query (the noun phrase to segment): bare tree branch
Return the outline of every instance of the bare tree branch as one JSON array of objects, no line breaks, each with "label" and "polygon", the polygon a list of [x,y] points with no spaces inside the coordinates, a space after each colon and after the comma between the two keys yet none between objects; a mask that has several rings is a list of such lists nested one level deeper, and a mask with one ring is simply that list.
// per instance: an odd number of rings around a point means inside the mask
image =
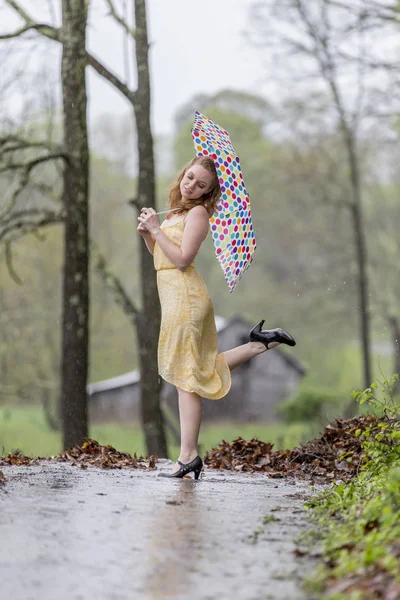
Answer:
[{"label": "bare tree branch", "polygon": [[30,191],[36,191],[47,197],[50,200],[59,204],[63,202],[60,194],[54,192],[54,185],[51,185],[44,182],[30,182],[29,187]]},{"label": "bare tree branch", "polygon": [[[118,279],[110,273],[104,259],[91,242],[92,253],[96,256],[96,268],[113,290],[116,300],[135,324],[139,339],[142,380],[142,395],[141,400],[143,425],[149,454],[167,455],[167,447],[163,425],[163,418],[159,403],[160,383],[155,361],[160,317],[159,301],[155,300],[156,282],[155,275],[147,276],[152,260],[146,251],[141,250],[140,260],[142,279],[143,310],[139,311],[132,303]],[[80,68],[74,70],[81,76],[85,73],[81,66],[89,65],[100,75],[121,92],[133,107],[138,131],[139,164],[138,199],[148,205],[154,205],[154,164],[153,141],[150,124],[150,82],[148,62],[148,44],[145,0],[134,0],[136,32],[131,29],[129,25],[121,22],[122,18],[115,10],[113,1],[108,5],[114,12],[114,18],[136,42],[136,62],[138,83],[137,90],[130,89],[129,82],[124,82],[89,53],[84,52],[84,63],[80,60]],[[78,403],[76,394],[70,391],[77,388],[76,368],[71,370],[72,360],[64,361],[62,406],[65,415],[70,416],[71,401],[78,416],[80,406],[85,406],[84,402]],[[27,25],[34,25],[33,21],[14,0],[6,0],[7,4],[19,13]],[[78,12],[89,5],[83,3],[62,2],[63,14],[70,14],[74,5]],[[65,48],[68,42],[75,39],[74,31],[66,31],[63,23],[61,41]],[[66,306],[76,321],[80,320],[82,312],[67,303]],[[68,79],[62,78],[63,90],[71,92]],[[44,35],[50,33],[49,37],[56,39],[54,27],[43,31]],[[67,234],[73,230],[68,228],[70,221],[66,218],[66,240],[72,240]],[[74,23],[74,27],[77,32],[76,39],[80,42],[79,29]],[[70,289],[76,280],[70,278],[67,282]],[[76,418],[76,432],[83,420]],[[69,447],[69,439],[64,438],[64,447]],[[71,106],[65,102],[70,112],[66,113],[72,117]],[[71,318],[64,320],[71,329]],[[86,365],[87,353],[85,353],[82,365]],[[84,372],[78,363],[78,375]],[[71,435],[71,446],[76,443]],[[74,385],[63,385],[69,382],[74,382]],[[62,350],[68,350],[68,346],[64,345]],[[69,55],[64,52],[63,60]],[[76,343],[73,350],[80,347]],[[86,246],[86,237],[82,245]],[[85,270],[88,262],[84,262]]]},{"label": "bare tree branch", "polygon": [[6,40],[21,36],[23,34],[28,31],[36,30],[36,31],[53,40],[59,40],[59,35],[57,30],[46,24],[34,23],[29,25],[26,25],[15,31],[10,33],[0,35],[0,40]]},{"label": "bare tree branch", "polygon": [[114,74],[101,63],[91,54],[87,53],[87,57],[88,63],[95,71],[113,85],[132,103],[134,103],[135,97],[135,93],[123,82]]},{"label": "bare tree branch", "polygon": [[56,223],[63,219],[65,215],[64,210],[57,212],[42,208],[31,208],[13,212],[8,215],[2,222],[0,226],[2,228],[18,224],[19,223],[23,223],[25,218],[29,220],[47,218],[53,216],[56,218]]},{"label": "bare tree branch", "polygon": [[[389,21],[400,22],[400,8],[399,4],[391,6],[367,0],[363,0],[363,4],[364,14],[376,17],[377,19],[385,21]],[[339,8],[343,8],[347,10],[351,10],[351,6],[349,6],[349,3],[338,0],[331,0],[331,4]]]},{"label": "bare tree branch", "polygon": [[91,248],[92,256],[95,262],[95,268],[102,278],[105,284],[113,293],[116,303],[120,305],[125,313],[131,320],[134,325],[136,325],[136,321],[139,311],[130,298],[119,280],[109,269],[105,258],[101,253],[93,240],[91,240]]},{"label": "bare tree branch", "polygon": [[0,243],[3,242],[13,241],[28,234],[36,234],[40,228],[50,225],[59,224],[63,223],[65,220],[65,215],[64,211],[56,212],[45,210],[31,209],[33,210],[22,211],[17,213],[13,213],[9,219],[0,226]]},{"label": "bare tree branch", "polygon": [[23,285],[24,282],[22,278],[20,278],[13,266],[12,247],[12,242],[6,242],[5,247],[5,252],[6,264],[9,274],[14,281],[19,285]]},{"label": "bare tree branch", "polygon": [[29,162],[34,162],[36,159],[41,162],[58,158],[62,158],[67,161],[70,160],[62,145],[53,144],[47,141],[43,141],[31,140],[21,136],[12,134],[1,137],[0,140],[0,159],[5,155],[4,154],[32,149],[41,149],[46,150],[48,154],[33,159],[24,163],[5,163],[1,168],[0,172],[4,172],[8,169],[12,169],[21,168],[28,165]]},{"label": "bare tree branch", "polygon": [[130,28],[126,20],[118,14],[116,10],[114,5],[113,0],[106,0],[106,2],[108,6],[110,11],[110,15],[118,22],[128,35],[129,34],[134,40],[135,38],[136,32],[135,30]]},{"label": "bare tree branch", "polygon": [[[5,0],[9,6],[13,8],[25,22],[25,26],[13,33],[0,36],[0,39],[8,39],[18,36],[31,29],[35,29],[44,36],[56,41],[61,41],[60,30],[49,25],[36,23],[20,5],[13,0]],[[100,75],[113,85],[133,104],[136,94],[120,78],[109,70],[92,55],[87,52],[87,58],[88,64]],[[119,17],[114,9],[114,18],[124,27],[123,19]],[[129,34],[134,38],[135,32],[126,25],[124,28],[127,29]],[[110,3],[113,9],[113,4]]]},{"label": "bare tree branch", "polygon": [[40,242],[44,242],[46,239],[46,235],[42,232],[39,230],[35,230],[31,232],[33,236],[34,237]]},{"label": "bare tree branch", "polygon": [[48,387],[56,387],[50,382],[49,384],[40,382],[41,390],[42,390],[41,399],[42,406],[45,418],[50,430],[52,431],[61,432],[61,424],[59,419],[52,414]]},{"label": "bare tree branch", "polygon": [[16,2],[13,0],[5,0],[5,2],[15,10],[26,23],[32,23],[33,21],[26,11]]},{"label": "bare tree branch", "polygon": [[33,159],[29,161],[16,163],[11,162],[4,165],[0,167],[0,173],[4,173],[9,171],[13,171],[21,169],[26,170],[29,172],[37,166],[46,162],[52,161],[53,160],[64,159],[65,161],[69,161],[69,157],[65,152],[61,151],[62,152],[55,152],[44,155]]},{"label": "bare tree branch", "polygon": [[[63,149],[62,146],[51,144],[48,142],[32,140],[16,135],[11,134],[0,138],[0,157],[6,153],[19,151],[29,149],[44,149],[50,152],[57,153],[63,153]],[[67,160],[67,156],[65,153],[65,157]]]},{"label": "bare tree branch", "polygon": [[127,204],[131,206],[139,211],[140,211],[141,207],[141,205],[138,199],[136,198],[132,198],[127,201]]},{"label": "bare tree branch", "polygon": [[18,3],[13,0],[4,0],[8,5],[14,9],[25,22],[25,26],[21,28],[12,34],[3,34],[0,39],[9,39],[20,35],[29,30],[34,29],[43,35],[53,40],[60,41],[60,30],[51,26],[47,24],[42,24],[36,23],[22,7]]},{"label": "bare tree branch", "polygon": [[0,173],[3,173],[11,171],[21,171],[19,181],[13,183],[11,192],[9,189],[7,196],[10,194],[10,199],[6,198],[5,205],[0,211],[0,220],[2,220],[5,215],[11,211],[15,204],[19,195],[23,190],[28,185],[31,173],[38,165],[54,160],[63,159],[68,160],[67,156],[63,151],[58,153],[51,153],[25,162],[6,164],[0,168]]},{"label": "bare tree branch", "polygon": [[[44,211],[35,209],[24,211],[20,211],[12,215],[0,230],[0,242],[6,240],[6,256],[8,269],[11,276],[17,283],[22,284],[23,282],[18,276],[12,265],[11,242],[25,235],[30,234],[38,235],[40,227],[54,224],[63,223],[65,219],[64,212],[57,213],[49,211]],[[132,301],[118,278],[110,271],[105,258],[98,249],[94,241],[92,239],[91,246],[92,255],[95,261],[95,267],[102,278],[105,284],[113,293],[116,303],[120,305],[127,316],[136,324],[136,318],[139,313],[137,308]]]},{"label": "bare tree branch", "polygon": [[[367,265],[366,235],[363,223],[363,214],[360,160],[358,145],[360,122],[365,104],[367,77],[372,72],[366,52],[367,46],[363,38],[364,34],[375,30],[376,24],[366,17],[363,4],[353,2],[350,11],[347,5],[339,6],[330,0],[291,0],[283,5],[277,0],[266,11],[267,20],[258,18],[258,23],[263,22],[271,29],[273,38],[272,45],[279,41],[285,48],[290,59],[289,70],[299,71],[299,63],[303,60],[308,80],[312,72],[319,75],[319,82],[324,84],[330,92],[346,152],[349,180],[349,206],[354,234],[355,252],[357,264],[359,307],[358,305],[365,386],[371,385],[371,368],[369,344],[370,336],[370,320]],[[357,92],[354,99],[355,105],[352,111],[348,106],[348,88],[342,85],[344,78],[349,79],[348,70],[350,64],[356,67]],[[346,54],[355,52],[355,60],[349,61]],[[256,6],[261,10],[265,10],[265,3],[259,2]],[[277,16],[277,23],[273,23],[273,16]],[[292,52],[295,45],[296,57]],[[269,39],[269,50],[272,43]],[[312,61],[316,68],[312,69]]]}]

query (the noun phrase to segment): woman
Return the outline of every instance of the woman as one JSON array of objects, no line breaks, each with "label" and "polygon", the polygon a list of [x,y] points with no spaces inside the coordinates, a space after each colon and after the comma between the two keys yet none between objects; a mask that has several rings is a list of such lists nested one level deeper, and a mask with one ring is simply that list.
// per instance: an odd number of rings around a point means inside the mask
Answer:
[{"label": "woman", "polygon": [[158,370],[164,380],[176,386],[178,392],[181,435],[181,445],[179,459],[172,472],[161,476],[181,478],[192,471],[197,480],[203,465],[201,458],[196,454],[201,417],[201,397],[218,401],[227,394],[231,385],[231,371],[245,361],[283,342],[293,347],[296,341],[283,329],[261,330],[263,320],[250,331],[248,343],[219,354],[217,348],[217,338],[213,308],[204,281],[194,267],[193,262],[209,230],[209,219],[216,209],[221,192],[214,163],[210,157],[198,156],[187,165],[170,188],[169,201],[170,212],[160,227],[156,211],[151,208],[143,208],[139,217],[138,231],[143,238],[149,251],[153,254],[162,313],[158,352]]}]

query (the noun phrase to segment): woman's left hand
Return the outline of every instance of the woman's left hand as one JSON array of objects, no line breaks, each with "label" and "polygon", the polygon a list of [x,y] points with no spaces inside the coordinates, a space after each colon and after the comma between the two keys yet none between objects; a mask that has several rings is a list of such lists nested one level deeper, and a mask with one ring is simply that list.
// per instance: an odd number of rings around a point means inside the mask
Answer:
[{"label": "woman's left hand", "polygon": [[158,217],[155,210],[153,208],[149,208],[143,207],[138,218],[139,223],[143,225],[147,230],[154,235],[160,228]]}]

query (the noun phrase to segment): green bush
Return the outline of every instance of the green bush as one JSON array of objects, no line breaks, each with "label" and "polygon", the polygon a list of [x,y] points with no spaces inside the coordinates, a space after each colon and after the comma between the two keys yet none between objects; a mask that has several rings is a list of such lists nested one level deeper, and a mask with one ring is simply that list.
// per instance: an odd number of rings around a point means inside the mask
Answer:
[{"label": "green bush", "polygon": [[[364,454],[364,462],[358,476],[348,483],[337,482],[306,504],[313,509],[313,517],[318,525],[313,534],[322,548],[322,560],[318,570],[310,577],[308,586],[310,590],[319,590],[323,598],[338,600],[353,598],[383,598],[382,591],[400,581],[400,547],[398,541],[400,537],[400,412],[394,394],[398,379],[396,374],[392,379],[383,381],[379,395],[376,383],[362,392],[356,391],[352,397],[362,404],[366,403],[379,416],[365,431],[355,430],[354,435],[360,438]],[[377,585],[376,594],[372,592],[372,585]],[[334,593],[340,588],[344,593]]]},{"label": "green bush", "polygon": [[278,406],[277,411],[278,416],[288,423],[318,421],[327,421],[338,415],[338,410],[340,410],[342,401],[339,398],[337,394],[322,389],[314,388],[304,388],[293,398],[286,401]]}]

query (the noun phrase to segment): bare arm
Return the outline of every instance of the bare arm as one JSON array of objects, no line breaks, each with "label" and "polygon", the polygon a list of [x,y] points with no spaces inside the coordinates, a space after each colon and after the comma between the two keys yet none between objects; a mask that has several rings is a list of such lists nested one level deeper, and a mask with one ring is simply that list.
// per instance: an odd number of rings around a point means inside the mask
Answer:
[{"label": "bare arm", "polygon": [[153,255],[154,254],[154,250],[155,240],[151,233],[146,229],[141,225],[141,222],[137,228],[138,233],[139,232],[143,239],[149,252]]},{"label": "bare arm", "polygon": [[153,209],[147,209],[147,213],[140,216],[139,220],[151,233],[165,254],[178,269],[182,270],[186,268],[191,264],[198,252],[207,234],[209,226],[209,217],[205,208],[201,206],[196,206],[188,212],[186,219],[182,243],[180,248],[174,244],[160,228],[157,217]]}]

